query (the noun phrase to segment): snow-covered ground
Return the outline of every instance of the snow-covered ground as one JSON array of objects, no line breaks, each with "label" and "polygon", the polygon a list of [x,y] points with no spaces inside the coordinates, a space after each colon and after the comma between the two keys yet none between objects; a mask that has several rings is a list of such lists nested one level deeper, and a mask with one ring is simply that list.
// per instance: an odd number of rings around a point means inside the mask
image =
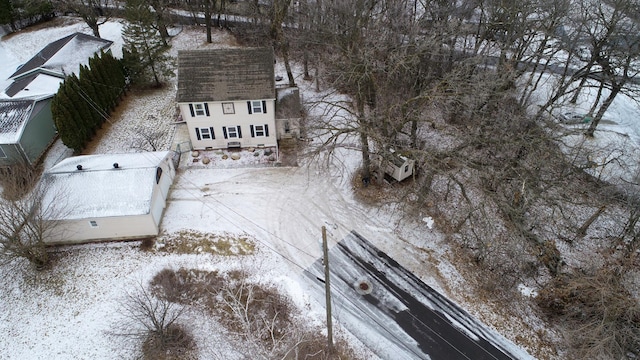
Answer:
[{"label": "snow-covered ground", "polygon": [[[139,242],[84,245],[59,249],[51,270],[39,273],[20,267],[0,266],[0,335],[0,359],[98,359],[133,358],[138,348],[125,338],[116,335],[121,317],[118,310],[123,297],[140,283],[147,283],[159,270],[186,268],[209,270],[247,269],[262,281],[273,283],[290,296],[312,323],[323,324],[324,307],[310,297],[311,289],[301,272],[321,256],[321,226],[327,227],[330,247],[355,230],[426,283],[447,296],[512,341],[532,339],[538,344],[551,336],[536,316],[524,312],[517,320],[509,318],[508,312],[499,312],[491,305],[468,296],[465,291],[466,283],[450,260],[453,256],[442,235],[427,222],[408,222],[392,209],[368,207],[354,198],[350,178],[360,159],[358,150],[336,149],[334,163],[309,162],[297,167],[247,167],[247,162],[237,161],[238,166],[212,167],[188,166],[189,152],[185,154],[163,218],[161,239],[168,239],[187,229],[208,234],[246,236],[258,246],[255,254],[232,256],[204,254],[183,255],[139,250]],[[130,96],[105,127],[100,142],[92,145],[87,151],[97,153],[133,152],[141,150],[135,134],[152,128],[162,133],[161,151],[187,142],[183,126],[175,123],[175,78],[163,89]],[[0,67],[0,79],[4,79],[46,44],[76,31],[91,33],[82,22],[71,22],[66,25],[34,31],[25,31],[0,42],[0,61],[8,66]],[[210,316],[191,310],[182,321],[195,336],[201,359],[240,359],[248,356],[221,329]],[[232,36],[223,32],[216,32],[213,44],[206,44],[204,30],[185,28],[172,41],[172,55],[185,48],[238,46]],[[637,118],[638,109],[634,102],[620,98],[609,111],[622,117],[615,132],[626,132],[623,126]],[[312,83],[303,82],[299,66],[294,68],[304,99],[308,104],[328,93],[315,93]],[[100,27],[103,36],[121,46],[120,23],[114,22]],[[46,161],[46,167],[71,154],[62,144],[56,143]],[[366,359],[376,358],[352,337],[352,341]],[[322,114],[323,108],[315,107],[309,111],[312,117]],[[340,330],[340,309],[334,309]],[[276,74],[284,75],[281,64],[277,64]],[[596,132],[596,139],[601,138],[605,132]]]}]

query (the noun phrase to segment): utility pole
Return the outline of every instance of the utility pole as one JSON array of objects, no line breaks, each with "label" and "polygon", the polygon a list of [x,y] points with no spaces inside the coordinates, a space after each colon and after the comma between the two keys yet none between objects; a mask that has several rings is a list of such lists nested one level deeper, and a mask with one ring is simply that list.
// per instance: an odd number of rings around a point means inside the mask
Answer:
[{"label": "utility pole", "polygon": [[326,232],[326,227],[322,226],[323,253],[323,261],[325,273],[325,283],[326,303],[327,325],[328,352],[328,355],[331,356],[333,352],[332,320],[331,309],[331,301],[330,278],[329,262],[327,241]]}]

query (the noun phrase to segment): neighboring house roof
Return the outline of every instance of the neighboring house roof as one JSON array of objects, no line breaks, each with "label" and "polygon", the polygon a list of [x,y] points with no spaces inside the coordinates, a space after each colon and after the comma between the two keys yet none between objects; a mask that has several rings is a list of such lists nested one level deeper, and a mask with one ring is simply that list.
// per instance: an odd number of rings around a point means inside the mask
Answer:
[{"label": "neighboring house roof", "polygon": [[47,98],[38,99],[34,98],[22,98],[24,99],[12,100],[0,100],[0,144],[14,144],[18,142],[27,123],[34,111],[39,112],[39,107],[44,106],[45,102],[40,100]]},{"label": "neighboring house roof", "polygon": [[[150,210],[157,168],[168,155],[168,151],[162,152],[153,152],[118,154],[84,155],[67,158],[48,170],[43,178],[45,193],[43,200],[43,205],[56,204],[64,209],[51,215],[51,220],[65,220],[149,214]],[[77,169],[78,164],[82,166],[82,170]],[[114,163],[118,163],[118,168],[114,168]]]},{"label": "neighboring house roof", "polygon": [[114,42],[97,37],[81,33],[75,33],[50,43],[41,50],[41,51],[20,67],[9,77],[14,79],[37,69],[48,69],[64,75],[78,72],[80,64],[87,64],[90,57],[95,53],[109,48]]},{"label": "neighboring house roof", "polygon": [[275,99],[274,60],[273,50],[269,48],[244,48],[242,49],[219,49],[178,51],[178,80],[177,101],[182,103],[193,102]]},{"label": "neighboring house roof", "polygon": [[15,81],[5,90],[5,94],[9,97],[21,98],[23,97],[56,93],[60,85],[64,80],[64,76],[55,74],[51,74],[42,72],[44,73],[32,73],[26,76],[22,77]]}]

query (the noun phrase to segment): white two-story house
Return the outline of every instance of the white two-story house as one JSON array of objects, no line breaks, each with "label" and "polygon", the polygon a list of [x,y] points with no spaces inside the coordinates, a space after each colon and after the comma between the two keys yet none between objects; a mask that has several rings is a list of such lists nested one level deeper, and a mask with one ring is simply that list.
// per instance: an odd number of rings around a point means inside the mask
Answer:
[{"label": "white two-story house", "polygon": [[193,149],[243,148],[250,147],[277,147],[275,119],[275,103],[274,54],[271,48],[244,48],[242,49],[221,49],[180,51],[178,55],[178,78],[177,101],[181,115],[187,124]]}]

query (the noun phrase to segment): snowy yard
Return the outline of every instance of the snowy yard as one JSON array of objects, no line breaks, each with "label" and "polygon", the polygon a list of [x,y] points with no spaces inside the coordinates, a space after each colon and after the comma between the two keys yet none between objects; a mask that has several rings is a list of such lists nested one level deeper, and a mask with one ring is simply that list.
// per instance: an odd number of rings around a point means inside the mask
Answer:
[{"label": "snowy yard", "polygon": [[[223,159],[221,154],[199,154],[213,159],[208,166],[194,162],[190,153],[186,152],[166,210],[158,243],[168,248],[172,240],[186,234],[236,239],[246,237],[256,250],[245,255],[233,255],[234,251],[220,255],[195,250],[192,254],[180,254],[162,249],[142,251],[139,242],[96,244],[57,248],[51,271],[36,273],[21,264],[1,268],[0,332],[10,335],[0,340],[0,359],[97,359],[134,358],[141,345],[119,335],[122,324],[121,306],[127,294],[165,268],[177,270],[181,268],[225,272],[238,268],[251,274],[251,281],[274,285],[304,311],[305,323],[322,326],[324,314],[322,306],[313,302],[306,293],[302,270],[320,255],[318,243],[321,225],[334,225],[334,242],[341,238],[336,224],[341,223],[345,234],[351,229],[354,214],[363,224],[371,222],[353,202],[346,204],[343,197],[344,188],[337,188],[332,180],[318,178],[319,170],[303,168],[247,168],[259,162],[269,162],[268,157],[244,151],[240,160]],[[100,141],[90,145],[84,153],[115,153],[151,150],[138,135],[151,132],[158,132],[158,150],[169,149],[186,142],[183,124],[175,124],[175,78],[163,89],[129,95],[102,130]],[[199,359],[243,359],[250,351],[239,346],[210,315],[191,308],[180,321],[188,326],[196,341]],[[89,32],[81,22],[59,27],[21,33],[0,43],[0,54],[17,65],[49,42],[75,31]],[[183,48],[196,46],[205,47],[203,31],[186,29],[173,40],[172,54]],[[58,141],[44,162],[47,168],[72,153]],[[119,38],[120,24],[110,23],[100,28],[103,35],[121,45]],[[229,35],[219,31],[211,47],[235,46],[234,39]],[[351,337],[337,326],[338,335]],[[366,359],[374,356],[360,349]],[[342,206],[348,207],[343,211],[335,211]]]},{"label": "snowy yard", "polygon": [[[302,272],[321,257],[321,226],[327,227],[330,248],[355,230],[414,274],[505,337],[535,355],[556,358],[543,343],[557,336],[527,306],[502,312],[495,304],[471,297],[465,289],[470,286],[455,267],[455,250],[449,248],[442,235],[428,222],[410,222],[392,208],[369,207],[354,199],[351,178],[360,161],[359,151],[342,148],[335,150],[336,162],[302,162],[300,167],[272,167],[264,154],[243,153],[241,160],[222,159],[222,153],[202,154],[217,159],[206,166],[194,161],[190,152],[185,152],[165,210],[157,247],[142,251],[140,242],[95,244],[57,248],[52,269],[37,273],[21,264],[0,267],[0,333],[5,334],[0,340],[0,359],[134,359],[140,345],[118,334],[122,323],[121,306],[127,293],[133,291],[138,284],[147,284],[157,273],[166,268],[177,270],[181,268],[225,272],[240,270],[250,272],[252,281],[274,285],[303,312],[305,322],[322,327],[325,318],[324,305],[311,297],[312,288]],[[151,150],[139,134],[158,133],[158,150],[172,149],[187,142],[183,124],[176,124],[175,77],[162,89],[129,95],[100,133],[100,140],[89,147],[86,153],[115,153]],[[252,355],[210,315],[195,308],[190,308],[180,321],[194,335],[200,359],[242,359]],[[0,60],[9,67],[2,70],[0,78],[5,79],[17,65],[29,58],[47,43],[76,31],[91,33],[83,23],[77,22],[54,28],[20,33],[0,42]],[[213,253],[197,249],[188,255],[171,250],[167,244],[190,232],[199,236],[236,239],[244,238],[256,248],[243,256],[234,241],[229,252]],[[172,56],[182,49],[239,46],[230,34],[216,31],[213,44],[206,44],[204,29],[185,27],[172,41]],[[376,359],[375,355],[340,325],[341,309],[333,308],[339,336],[348,339],[364,359]],[[310,103],[327,93],[315,94],[312,83],[303,81],[300,66],[293,67],[305,101]],[[626,124],[638,108],[629,101],[619,103],[611,112],[625,118],[619,123]],[[120,23],[108,23],[100,28],[103,36],[121,46]],[[62,144],[56,143],[45,162],[46,167],[71,154]],[[622,137],[638,147],[639,135],[632,133]],[[312,117],[322,114],[323,108],[309,110]],[[278,62],[275,75],[283,74],[283,66]],[[521,313],[518,319],[511,318],[511,312]],[[601,137],[611,138],[604,130]],[[523,286],[523,298],[529,289]],[[623,132],[623,127],[611,129]]]}]

